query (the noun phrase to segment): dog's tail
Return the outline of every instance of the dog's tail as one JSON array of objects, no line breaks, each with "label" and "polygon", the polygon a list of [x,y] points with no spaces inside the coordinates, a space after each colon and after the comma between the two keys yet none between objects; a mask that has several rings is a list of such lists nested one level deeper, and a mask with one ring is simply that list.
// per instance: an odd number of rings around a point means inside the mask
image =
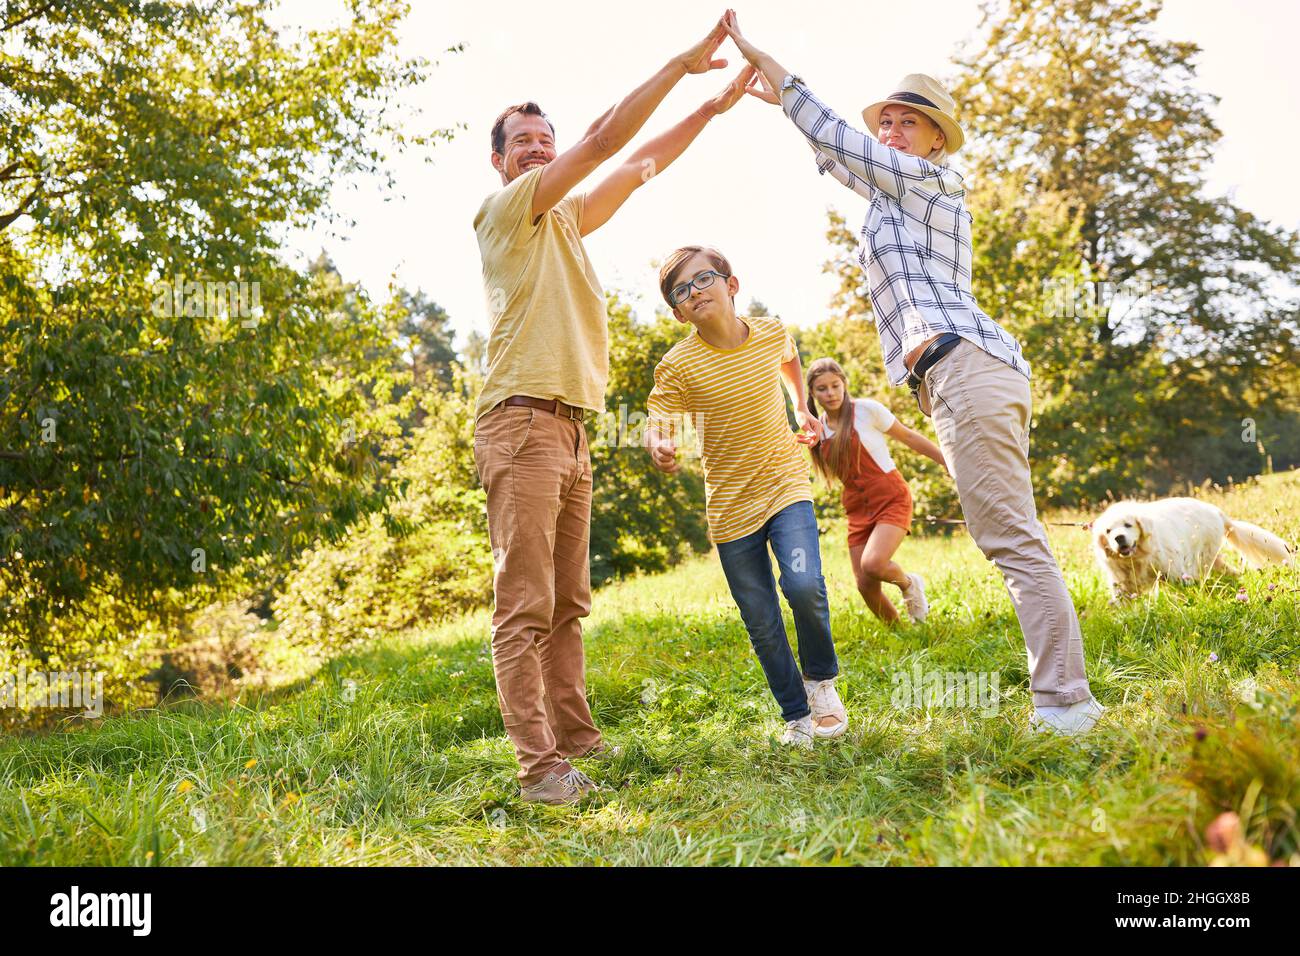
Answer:
[{"label": "dog's tail", "polygon": [[1273,562],[1289,566],[1293,564],[1293,555],[1291,547],[1281,538],[1258,526],[1247,522],[1228,519],[1226,536],[1228,541],[1244,558],[1251,568],[1259,569]]}]

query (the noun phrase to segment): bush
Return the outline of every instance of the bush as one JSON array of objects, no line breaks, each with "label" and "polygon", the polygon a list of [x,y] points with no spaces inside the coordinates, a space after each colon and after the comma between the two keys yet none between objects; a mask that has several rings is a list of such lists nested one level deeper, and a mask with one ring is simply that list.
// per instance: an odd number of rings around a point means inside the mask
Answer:
[{"label": "bush", "polygon": [[429,389],[419,395],[424,420],[408,439],[397,472],[402,490],[385,511],[359,521],[342,541],[333,545],[320,545],[305,552],[286,577],[272,605],[281,632],[296,646],[331,652],[382,634],[436,621],[491,601],[492,560],[486,525],[485,496],[478,483],[472,452],[473,399],[463,372],[458,368],[452,389]]}]

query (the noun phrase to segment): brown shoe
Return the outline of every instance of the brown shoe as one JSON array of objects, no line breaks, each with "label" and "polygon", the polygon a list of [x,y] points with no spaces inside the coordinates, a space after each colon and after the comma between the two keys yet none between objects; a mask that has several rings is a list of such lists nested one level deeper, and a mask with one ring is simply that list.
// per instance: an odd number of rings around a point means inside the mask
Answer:
[{"label": "brown shoe", "polygon": [[522,800],[526,802],[540,802],[553,805],[560,805],[577,803],[589,792],[599,789],[598,785],[579,771],[565,764],[561,764],[546,774],[542,780],[534,784],[521,787],[520,794]]}]

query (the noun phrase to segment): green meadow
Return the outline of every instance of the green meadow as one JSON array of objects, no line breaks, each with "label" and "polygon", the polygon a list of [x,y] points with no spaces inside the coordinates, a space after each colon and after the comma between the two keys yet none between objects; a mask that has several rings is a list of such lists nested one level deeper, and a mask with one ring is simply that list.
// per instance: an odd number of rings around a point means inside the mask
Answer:
[{"label": "green meadow", "polygon": [[[188,702],[0,743],[0,865],[663,865],[696,864],[1035,865],[1198,865],[1213,861],[1204,828],[1221,811],[1240,813],[1247,841],[1275,861],[1300,862],[1300,669],[1300,588],[1295,569],[1276,568],[1160,590],[1120,607],[1110,606],[1084,530],[1062,524],[1047,528],[1080,613],[1093,691],[1109,711],[1096,732],[1075,741],[1030,732],[1025,649],[1000,576],[965,534],[910,536],[897,558],[928,580],[932,612],[924,625],[887,630],[868,613],[853,586],[841,523],[829,522],[821,541],[851,729],[844,737],[798,753],[775,745],[780,719],[712,553],[660,574],[621,581],[597,591],[586,630],[590,697],[598,724],[622,752],[609,763],[585,768],[607,788],[574,808],[519,803],[512,754],[496,705],[485,611],[437,627],[394,634],[273,692],[221,702]],[[1291,472],[1200,495],[1293,541],[1300,537],[1300,473]],[[898,706],[899,674],[996,674],[998,693],[990,708],[948,699]],[[1048,522],[1086,521],[1087,514],[1045,513]]]}]

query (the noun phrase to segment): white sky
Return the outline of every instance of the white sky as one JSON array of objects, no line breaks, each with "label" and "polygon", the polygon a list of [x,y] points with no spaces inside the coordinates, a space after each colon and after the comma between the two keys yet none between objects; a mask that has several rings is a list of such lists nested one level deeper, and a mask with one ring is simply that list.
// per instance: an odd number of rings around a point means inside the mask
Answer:
[{"label": "white sky", "polygon": [[[504,106],[527,99],[539,101],[556,127],[562,151],[601,113],[705,33],[724,8],[680,0],[641,3],[413,0],[403,39],[404,51],[440,61],[423,89],[407,96],[429,128],[466,124],[452,142],[433,147],[433,166],[408,155],[391,160],[398,186],[386,202],[378,181],[352,180],[335,190],[334,207],[355,223],[292,238],[291,247],[308,256],[325,247],[346,279],[359,280],[376,298],[386,298],[390,276],[409,288],[420,287],[450,313],[461,346],[470,329],[488,330],[472,219],[483,198],[501,184],[489,162],[491,122]],[[821,270],[831,251],[824,237],[827,205],[838,207],[856,230],[862,214],[861,200],[815,169],[803,140],[777,108],[746,96],[731,112],[714,119],[677,163],[637,192],[614,219],[584,241],[604,287],[631,293],[643,316],[659,305],[652,262],[681,244],[715,244],[728,255],[741,282],[740,304],[756,296],[787,321],[804,325],[824,318],[833,283]],[[1157,31],[1200,45],[1199,88],[1222,98],[1214,114],[1224,135],[1209,180],[1213,192],[1231,191],[1242,206],[1278,225],[1300,228],[1300,177],[1266,168],[1269,161],[1287,163],[1300,153],[1300,86],[1294,79],[1295,38],[1300,31],[1300,8],[1291,0],[1242,0],[1229,6],[1209,0],[1167,0]],[[909,71],[950,76],[952,53],[979,23],[976,0],[928,0],[924,3],[791,4],[786,0],[732,0],[747,36],[809,82],[821,98],[849,120]],[[723,86],[744,61],[728,40],[719,53],[730,61],[727,69],[683,78],[623,154],[680,119]],[[314,27],[338,18],[338,0],[284,0],[277,21]],[[446,47],[464,42],[464,53],[445,54]],[[589,189],[612,164],[586,180]]]}]

